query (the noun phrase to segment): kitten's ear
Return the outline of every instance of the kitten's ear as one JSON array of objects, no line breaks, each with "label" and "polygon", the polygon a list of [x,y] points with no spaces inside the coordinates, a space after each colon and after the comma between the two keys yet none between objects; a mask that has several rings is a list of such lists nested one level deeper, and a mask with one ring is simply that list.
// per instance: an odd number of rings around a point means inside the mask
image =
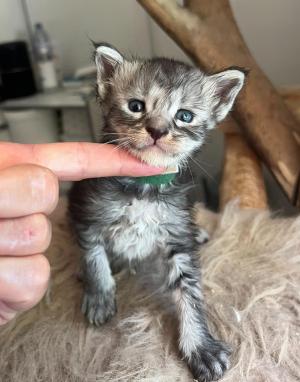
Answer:
[{"label": "kitten's ear", "polygon": [[236,98],[242,87],[244,83],[245,77],[246,72],[238,69],[229,69],[222,72],[212,75],[208,76],[205,86],[208,92],[211,99],[211,111],[213,119],[217,123],[223,120],[231,109]]},{"label": "kitten's ear", "polygon": [[97,77],[98,91],[100,96],[103,96],[105,91],[105,83],[113,74],[117,66],[123,63],[124,59],[122,55],[116,49],[111,46],[107,44],[101,44],[95,46],[95,61],[97,69]]}]

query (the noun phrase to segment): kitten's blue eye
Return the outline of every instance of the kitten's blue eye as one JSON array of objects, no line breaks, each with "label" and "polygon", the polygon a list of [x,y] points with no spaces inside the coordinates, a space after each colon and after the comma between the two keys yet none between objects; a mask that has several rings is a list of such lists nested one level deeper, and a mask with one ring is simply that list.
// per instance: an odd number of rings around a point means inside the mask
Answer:
[{"label": "kitten's blue eye", "polygon": [[130,111],[135,112],[141,112],[145,110],[145,103],[142,101],[135,99],[128,101],[128,107]]},{"label": "kitten's blue eye", "polygon": [[192,122],[193,118],[194,118],[193,113],[187,110],[183,109],[179,109],[176,114],[175,117],[177,119],[183,122],[188,123]]}]

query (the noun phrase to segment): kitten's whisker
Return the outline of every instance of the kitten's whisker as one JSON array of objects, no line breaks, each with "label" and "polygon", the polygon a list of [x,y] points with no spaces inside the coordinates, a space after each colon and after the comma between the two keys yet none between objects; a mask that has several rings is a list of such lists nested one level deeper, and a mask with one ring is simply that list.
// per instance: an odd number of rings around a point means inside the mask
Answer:
[{"label": "kitten's whisker", "polygon": [[114,142],[122,141],[127,138],[117,138],[119,139],[115,139],[107,142],[103,142],[102,144],[110,144]]},{"label": "kitten's whisker", "polygon": [[129,147],[130,147],[130,143],[134,142],[135,141],[131,138],[127,138],[129,137],[125,138],[123,138],[127,140],[123,142],[117,145],[116,144],[115,150],[118,149],[123,149]]},{"label": "kitten's whisker", "polygon": [[193,185],[195,186],[194,178],[190,167],[187,161],[187,165],[192,179]]},{"label": "kitten's whisker", "polygon": [[120,132],[118,133],[103,133],[100,135],[104,136],[115,135],[120,136],[118,135],[130,136],[134,136],[137,134],[133,133],[129,133],[127,132],[125,133]]},{"label": "kitten's whisker", "polygon": [[194,160],[195,160],[199,163],[206,166],[213,167],[213,164],[205,161],[204,162],[201,158],[201,162],[200,159],[196,159],[194,156]]},{"label": "kitten's whisker", "polygon": [[114,150],[117,150],[122,149],[128,145],[128,142],[124,142],[115,146]]},{"label": "kitten's whisker", "polygon": [[135,142],[135,141],[132,137],[128,137],[127,133],[126,135],[125,133],[126,137],[123,137],[119,138],[106,142],[102,143],[105,144],[109,144],[117,142],[122,142],[117,144],[116,143],[114,150],[120,149],[124,148],[129,147],[130,143]]},{"label": "kitten's whisker", "polygon": [[128,132],[102,132],[103,135],[117,135],[121,134],[125,135],[130,134],[134,134],[132,133],[131,133],[127,131]]},{"label": "kitten's whisker", "polygon": [[190,156],[189,157],[200,169],[205,175],[215,183],[216,183],[216,181],[202,166],[194,159]]}]

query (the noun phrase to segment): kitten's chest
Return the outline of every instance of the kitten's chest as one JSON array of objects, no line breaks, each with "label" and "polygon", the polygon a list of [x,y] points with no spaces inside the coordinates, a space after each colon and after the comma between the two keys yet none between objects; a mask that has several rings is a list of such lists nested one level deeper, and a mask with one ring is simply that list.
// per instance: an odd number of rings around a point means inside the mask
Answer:
[{"label": "kitten's chest", "polygon": [[140,200],[133,198],[131,202],[119,208],[118,213],[115,211],[116,217],[115,222],[107,228],[107,235],[109,236],[110,248],[115,255],[123,255],[130,259],[137,258],[142,258],[149,255],[163,245],[167,238],[168,234],[167,227],[170,216],[170,210],[164,203],[160,203],[156,201]]}]

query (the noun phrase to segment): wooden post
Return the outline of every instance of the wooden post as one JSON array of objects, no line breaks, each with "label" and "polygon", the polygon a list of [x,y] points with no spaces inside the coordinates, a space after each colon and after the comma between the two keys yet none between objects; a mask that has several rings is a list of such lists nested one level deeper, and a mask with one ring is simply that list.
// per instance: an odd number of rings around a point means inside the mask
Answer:
[{"label": "wooden post", "polygon": [[224,152],[224,162],[222,178],[220,186],[220,209],[223,209],[228,202],[234,199],[239,199],[239,206],[242,208],[266,209],[268,205],[261,165],[256,155],[239,133],[225,133],[224,136],[225,143]]}]

